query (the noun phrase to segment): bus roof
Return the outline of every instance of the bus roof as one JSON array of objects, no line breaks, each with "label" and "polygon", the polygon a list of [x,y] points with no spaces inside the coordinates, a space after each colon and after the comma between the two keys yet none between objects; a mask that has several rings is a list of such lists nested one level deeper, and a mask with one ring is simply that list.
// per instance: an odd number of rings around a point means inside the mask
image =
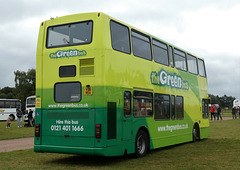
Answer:
[{"label": "bus roof", "polygon": [[87,13],[81,13],[69,15],[63,16],[61,17],[53,18],[50,20],[46,20],[45,22],[49,24],[47,24],[48,26],[53,25],[59,25],[59,22],[53,22],[58,20],[62,21],[62,23],[76,22],[76,20],[78,20],[80,15],[84,16],[93,17],[93,16],[97,17],[103,16],[108,17],[111,21],[111,19],[127,26],[131,29],[133,29],[143,33],[151,37],[161,41],[161,42],[166,43],[166,44],[178,49],[186,53],[194,56],[198,58],[203,60],[203,58],[199,57],[198,56],[183,49],[173,44],[161,39],[140,29],[126,23],[108,15],[102,12],[91,12]]}]

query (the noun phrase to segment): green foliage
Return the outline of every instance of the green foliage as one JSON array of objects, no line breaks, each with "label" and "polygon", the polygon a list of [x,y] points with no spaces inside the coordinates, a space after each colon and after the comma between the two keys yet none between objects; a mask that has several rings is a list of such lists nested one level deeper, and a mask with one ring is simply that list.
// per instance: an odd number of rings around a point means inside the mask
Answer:
[{"label": "green foliage", "polygon": [[211,104],[219,104],[222,108],[226,108],[225,107],[231,108],[233,104],[233,101],[237,98],[230,96],[225,95],[221,97],[217,96],[219,95],[215,96],[211,94],[210,93],[211,100]]},{"label": "green foliage", "polygon": [[36,70],[34,69],[29,69],[28,72],[16,70],[18,71],[14,72],[15,76],[15,92],[16,98],[20,99],[22,103],[22,107],[26,105],[25,104],[26,97],[33,95],[35,95],[35,88],[36,78],[35,80]]},{"label": "green foliage", "polygon": [[1,98],[4,99],[2,98],[7,99],[14,99],[15,98],[14,91],[15,88],[7,87],[5,87],[1,89],[0,92],[0,98]]}]

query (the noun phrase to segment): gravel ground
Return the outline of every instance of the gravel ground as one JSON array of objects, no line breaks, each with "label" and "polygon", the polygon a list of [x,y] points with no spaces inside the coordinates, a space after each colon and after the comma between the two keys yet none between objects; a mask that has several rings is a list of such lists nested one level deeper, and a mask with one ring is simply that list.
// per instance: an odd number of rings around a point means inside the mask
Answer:
[{"label": "gravel ground", "polygon": [[30,137],[26,138],[13,139],[7,140],[0,140],[0,152],[8,152],[16,150],[22,150],[29,149],[34,147],[34,139],[33,137]]}]

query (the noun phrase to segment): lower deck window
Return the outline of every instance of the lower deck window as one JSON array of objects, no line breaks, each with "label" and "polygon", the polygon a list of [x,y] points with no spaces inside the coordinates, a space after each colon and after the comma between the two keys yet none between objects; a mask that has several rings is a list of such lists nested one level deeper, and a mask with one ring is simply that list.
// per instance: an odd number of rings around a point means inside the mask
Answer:
[{"label": "lower deck window", "polygon": [[177,119],[183,119],[184,117],[184,112],[183,101],[183,97],[181,96],[177,96],[176,99],[176,109]]},{"label": "lower deck window", "polygon": [[76,102],[80,102],[81,98],[81,83],[79,82],[68,82],[64,83],[56,83],[54,89],[54,98],[55,102],[60,103],[67,103]]},{"label": "lower deck window", "polygon": [[205,120],[206,119],[209,117],[209,109],[208,108],[209,104],[209,100],[207,99],[203,99],[202,102],[202,116]]},{"label": "lower deck window", "polygon": [[169,120],[170,118],[170,104],[169,106],[170,101],[170,97],[169,95],[159,94],[155,94],[155,119],[160,120]]},{"label": "lower deck window", "polygon": [[135,117],[139,117],[152,116],[153,114],[153,94],[150,92],[134,91],[133,96],[133,105],[134,115]]}]

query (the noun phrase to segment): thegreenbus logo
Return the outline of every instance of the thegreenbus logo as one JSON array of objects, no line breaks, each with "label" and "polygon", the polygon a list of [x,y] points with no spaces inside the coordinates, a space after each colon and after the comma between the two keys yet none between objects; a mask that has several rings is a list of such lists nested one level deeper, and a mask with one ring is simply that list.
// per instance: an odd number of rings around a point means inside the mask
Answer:
[{"label": "thegreenbus logo", "polygon": [[183,89],[188,90],[189,87],[188,82],[183,80],[181,76],[176,74],[177,73],[172,74],[162,69],[158,73],[155,71],[151,72],[151,83],[155,85],[162,86],[167,86],[172,88]]},{"label": "thegreenbus logo", "polygon": [[52,53],[48,56],[53,59],[60,58],[66,58],[73,57],[82,56],[86,56],[87,54],[88,53],[84,50],[80,50],[82,51],[78,50],[74,49],[75,50],[68,50],[64,51],[60,50],[55,53]]}]

